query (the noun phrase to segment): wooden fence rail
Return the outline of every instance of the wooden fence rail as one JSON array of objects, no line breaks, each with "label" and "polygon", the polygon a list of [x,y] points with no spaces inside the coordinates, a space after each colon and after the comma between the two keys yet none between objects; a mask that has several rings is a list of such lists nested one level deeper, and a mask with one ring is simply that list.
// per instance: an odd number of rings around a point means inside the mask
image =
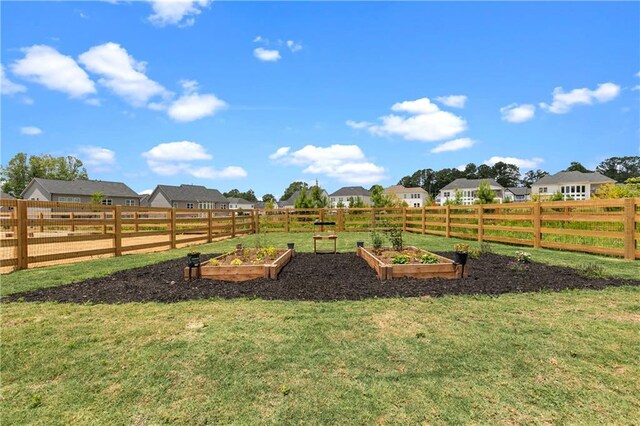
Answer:
[{"label": "wooden fence rail", "polygon": [[130,207],[21,200],[0,200],[0,269],[23,269],[33,265],[43,265],[70,259],[84,259],[95,256],[114,256],[209,242],[215,239],[259,232],[312,232],[322,230],[313,225],[316,220],[337,223],[331,228],[339,232],[366,231],[397,226],[408,232],[513,244],[619,256],[629,260],[640,258],[640,198],[629,199],[518,203],[460,206],[432,206],[417,208],[290,209],[244,211]]}]

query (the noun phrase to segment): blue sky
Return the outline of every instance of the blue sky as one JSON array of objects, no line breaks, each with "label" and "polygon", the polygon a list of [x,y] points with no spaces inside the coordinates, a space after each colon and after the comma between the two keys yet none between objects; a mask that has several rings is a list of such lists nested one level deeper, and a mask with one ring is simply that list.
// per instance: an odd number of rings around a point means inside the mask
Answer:
[{"label": "blue sky", "polygon": [[2,164],[18,152],[33,154],[76,155],[85,162],[91,178],[123,181],[139,192],[164,184],[196,183],[219,189],[253,189],[259,197],[268,191],[279,197],[292,180],[318,181],[331,192],[345,185],[395,184],[401,177],[423,168],[456,167],[470,162],[491,163],[505,158],[520,165],[523,172],[534,167],[556,173],[574,160],[593,168],[606,157],[639,154],[640,118],[640,4],[636,2],[586,3],[542,3],[216,2],[201,0],[180,2],[1,2],[2,122]]}]

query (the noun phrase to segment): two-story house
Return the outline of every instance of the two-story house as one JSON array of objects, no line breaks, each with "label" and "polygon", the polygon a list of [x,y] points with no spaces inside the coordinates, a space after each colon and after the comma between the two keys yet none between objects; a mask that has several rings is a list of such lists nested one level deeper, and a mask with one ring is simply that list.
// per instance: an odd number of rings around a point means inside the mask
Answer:
[{"label": "two-story house", "polygon": [[101,204],[110,206],[114,205],[135,206],[139,206],[142,196],[138,194],[125,184],[121,182],[116,182],[93,180],[77,180],[69,181],[37,178],[33,178],[21,194],[21,198],[27,200],[64,202],[73,203],[91,203],[96,194],[101,194]]},{"label": "two-story house", "polygon": [[449,200],[454,200],[456,197],[456,191],[460,192],[462,196],[462,205],[469,205],[474,204],[477,198],[477,192],[481,182],[486,181],[489,183],[489,187],[496,193],[495,201],[500,203],[504,200],[505,188],[493,179],[474,179],[458,178],[441,189],[436,199],[437,204],[443,205]]},{"label": "two-story house", "polygon": [[230,197],[228,198],[227,198],[229,205],[228,209],[239,210],[249,210],[254,209],[254,202],[252,202],[248,200],[236,197]]},{"label": "two-story house", "polygon": [[361,186],[350,186],[348,187],[343,187],[329,195],[329,203],[330,207],[335,208],[339,206],[350,208],[350,201],[358,198],[362,200],[366,206],[371,205],[371,196],[370,192]]},{"label": "two-story house", "polygon": [[560,172],[553,175],[548,175],[543,177],[531,186],[531,190],[532,194],[537,194],[540,200],[548,199],[558,192],[562,194],[564,200],[585,200],[590,199],[600,186],[609,183],[615,183],[615,180],[596,172],[585,173],[577,171],[570,171],[568,172]]},{"label": "two-story house", "polygon": [[405,187],[401,185],[394,185],[384,189],[384,194],[396,199],[407,204],[408,207],[421,207],[425,206],[429,198],[429,193],[420,187]]},{"label": "two-story house", "polygon": [[216,209],[228,209],[229,203],[227,199],[216,189],[210,189],[200,185],[187,185],[183,184],[179,186],[165,185],[158,185],[149,196],[147,204],[151,207],[174,207],[184,209],[203,209],[207,210]]}]

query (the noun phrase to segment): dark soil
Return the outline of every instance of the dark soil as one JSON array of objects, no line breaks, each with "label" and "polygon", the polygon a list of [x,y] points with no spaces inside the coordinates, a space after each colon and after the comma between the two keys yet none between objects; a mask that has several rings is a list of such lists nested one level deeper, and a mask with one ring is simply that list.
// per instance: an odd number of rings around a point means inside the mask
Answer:
[{"label": "dark soil", "polygon": [[[400,279],[380,282],[371,268],[353,253],[317,255],[299,252],[282,271],[278,280],[259,279],[238,283],[200,279],[187,282],[183,280],[184,258],[139,268],[121,271],[105,277],[7,296],[2,301],[51,301],[81,303],[162,302],[175,302],[185,300],[215,298],[258,298],[272,300],[307,300],[314,301],[357,300],[371,298],[433,296],[468,294],[498,295],[505,293],[515,293],[545,291],[558,291],[566,289],[602,289],[609,286],[640,286],[640,281],[613,278],[601,279],[588,279],[581,276],[574,269],[535,263],[528,264],[528,271],[515,271],[511,268],[514,258],[491,254],[485,254],[479,259],[468,261],[469,277],[465,279]],[[452,258],[452,253],[442,253],[446,257]]]}]

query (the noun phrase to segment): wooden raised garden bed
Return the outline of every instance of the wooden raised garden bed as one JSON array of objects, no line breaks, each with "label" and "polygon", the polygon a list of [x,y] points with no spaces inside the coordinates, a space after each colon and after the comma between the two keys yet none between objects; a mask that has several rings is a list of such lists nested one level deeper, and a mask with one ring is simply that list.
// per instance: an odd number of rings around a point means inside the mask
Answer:
[{"label": "wooden raised garden bed", "polygon": [[[282,269],[291,259],[294,255],[294,251],[290,249],[279,249],[271,256],[265,256],[264,258],[256,257],[257,249],[245,249],[242,251],[236,251],[222,255],[204,262],[197,267],[192,268],[191,272],[189,267],[184,267],[184,276],[185,280],[192,278],[200,278],[224,281],[240,282],[263,277],[270,278],[275,280]],[[231,264],[236,259],[240,260],[242,264]]]},{"label": "wooden raised garden bed", "polygon": [[[414,247],[407,247],[401,252],[386,248],[375,250],[362,247],[358,247],[357,255],[365,260],[375,271],[379,280],[387,280],[405,277],[412,278],[444,278],[453,279],[463,277],[463,267],[452,260]],[[405,264],[395,264],[391,263],[391,255],[404,254],[409,256],[409,263]],[[424,255],[431,255],[438,259],[438,263],[428,264],[421,263],[419,259]],[[468,265],[464,266],[464,277],[468,277]]]}]

